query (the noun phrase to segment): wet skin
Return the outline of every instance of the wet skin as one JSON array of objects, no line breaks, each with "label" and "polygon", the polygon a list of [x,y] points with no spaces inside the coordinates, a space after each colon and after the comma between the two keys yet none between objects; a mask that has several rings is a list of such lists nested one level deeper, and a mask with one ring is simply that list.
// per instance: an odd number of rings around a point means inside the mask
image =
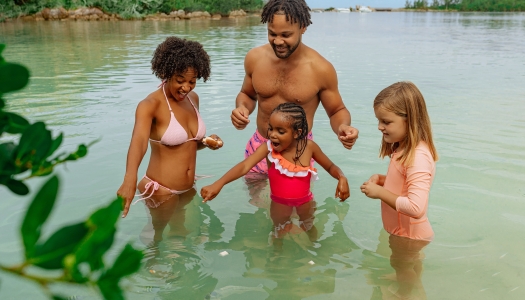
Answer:
[{"label": "wet skin", "polygon": [[350,149],[357,139],[358,131],[349,125],[351,120],[350,115],[343,102],[338,89],[337,75],[333,66],[317,52],[302,43],[301,37],[307,28],[300,28],[298,23],[287,21],[285,15],[275,14],[272,22],[268,24],[268,44],[251,49],[245,57],[245,69],[246,73],[241,90],[236,99],[236,109],[232,110],[231,118],[233,125],[238,129],[244,129],[250,121],[248,116],[257,108],[257,115],[256,119],[258,131],[264,135],[268,126],[269,117],[273,109],[279,104],[286,102],[293,102],[302,106],[306,113],[310,131],[313,125],[314,114],[321,103],[329,117],[332,129],[346,148]]}]

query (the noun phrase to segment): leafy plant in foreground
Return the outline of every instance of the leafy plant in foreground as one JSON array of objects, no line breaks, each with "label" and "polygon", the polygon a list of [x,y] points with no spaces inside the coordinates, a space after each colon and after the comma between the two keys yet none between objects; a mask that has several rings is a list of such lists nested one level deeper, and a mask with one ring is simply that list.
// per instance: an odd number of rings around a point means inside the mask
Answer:
[{"label": "leafy plant in foreground", "polygon": [[[53,295],[49,288],[53,283],[69,283],[97,287],[105,299],[123,299],[122,291],[119,285],[120,279],[137,271],[144,254],[127,244],[111,266],[106,266],[103,257],[113,244],[116,231],[115,225],[121,215],[122,199],[118,198],[112,201],[109,205],[94,212],[87,220],[63,227],[57,230],[46,239],[42,239],[42,230],[53,209],[59,190],[59,180],[57,176],[51,176],[35,195],[28,208],[21,227],[21,234],[24,247],[24,262],[15,266],[0,265],[0,270],[23,277],[39,284],[49,296],[55,299],[64,299],[58,295]],[[54,155],[62,141],[62,133],[54,138],[43,122],[31,123],[20,115],[4,111],[5,102],[2,98],[3,94],[19,90],[25,87],[29,80],[29,71],[22,65],[6,62],[1,55],[5,45],[0,44],[0,137],[5,134],[20,135],[19,142],[5,142],[0,144],[0,185],[5,185],[15,194],[24,195],[29,193],[29,189],[23,181],[36,176],[45,176],[52,173],[54,166],[83,157],[87,154],[88,146],[81,144],[75,152]],[[49,276],[37,275],[30,272],[30,267],[37,267],[44,270],[52,271]]]}]

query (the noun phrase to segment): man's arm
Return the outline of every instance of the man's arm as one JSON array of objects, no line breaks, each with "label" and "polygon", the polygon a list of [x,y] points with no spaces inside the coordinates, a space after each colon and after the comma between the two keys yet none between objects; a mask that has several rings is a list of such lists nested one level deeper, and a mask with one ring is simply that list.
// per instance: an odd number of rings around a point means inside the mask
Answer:
[{"label": "man's arm", "polygon": [[254,48],[248,52],[245,58],[244,65],[245,71],[245,75],[242,87],[236,99],[236,108],[232,111],[231,118],[232,123],[236,129],[240,130],[245,128],[249,122],[249,115],[255,110],[257,102],[257,95],[252,82],[252,75],[255,62]]},{"label": "man's arm", "polygon": [[328,62],[326,62],[318,74],[320,74],[320,78],[324,84],[323,85],[319,93],[320,100],[327,114],[330,119],[330,123],[333,131],[337,134],[339,139],[345,148],[350,149],[353,147],[358,136],[358,130],[350,126],[351,122],[351,117],[350,113],[344,104],[338,89],[338,81],[336,72],[333,66]]}]

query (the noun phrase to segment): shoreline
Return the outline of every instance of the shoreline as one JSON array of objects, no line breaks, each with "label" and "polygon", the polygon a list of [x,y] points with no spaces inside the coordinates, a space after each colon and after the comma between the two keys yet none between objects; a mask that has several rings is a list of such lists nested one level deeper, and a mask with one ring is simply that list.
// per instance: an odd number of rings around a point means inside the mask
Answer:
[{"label": "shoreline", "polygon": [[[260,16],[260,11],[247,12],[241,9],[231,11],[228,15],[218,14],[211,14],[206,11],[202,11],[186,12],[182,10],[173,11],[168,14],[159,12],[139,17],[129,18],[125,18],[118,14],[106,13],[98,8],[87,8],[87,7],[68,10],[61,7],[51,9],[47,8],[34,14],[2,19],[0,18],[0,23],[18,21],[34,21],[38,22],[45,21],[178,21],[200,19],[204,19],[219,20],[223,18],[228,18],[233,19],[238,18]],[[463,11],[455,9],[442,10],[436,9],[388,8],[370,8],[373,10],[367,13],[411,12],[440,13],[525,13],[525,11]],[[323,13],[365,13],[356,10],[350,11],[341,11],[333,10],[329,11],[318,9],[312,9],[312,14]]]},{"label": "shoreline", "polygon": [[159,12],[139,17],[125,18],[119,14],[111,13],[107,13],[96,7],[85,7],[67,10],[62,7],[57,8],[46,8],[41,11],[34,14],[2,19],[2,15],[0,13],[0,23],[16,21],[34,21],[38,22],[45,21],[152,21],[160,20],[165,21],[177,21],[199,19],[207,19],[218,20],[224,18],[229,18],[233,19],[254,16],[260,16],[260,12],[256,11],[252,12],[247,12],[241,9],[230,11],[227,15],[219,14],[211,14],[206,11],[200,11],[186,12],[183,10],[177,10],[173,11],[168,14]]}]

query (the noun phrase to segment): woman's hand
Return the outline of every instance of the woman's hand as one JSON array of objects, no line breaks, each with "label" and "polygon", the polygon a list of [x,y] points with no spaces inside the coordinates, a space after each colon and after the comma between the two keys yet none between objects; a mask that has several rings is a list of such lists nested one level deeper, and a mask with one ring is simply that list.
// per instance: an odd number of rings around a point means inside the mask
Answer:
[{"label": "woman's hand", "polygon": [[202,143],[210,149],[212,150],[216,150],[222,147],[223,146],[223,142],[222,139],[215,134],[213,134],[211,135],[203,138]]},{"label": "woman's hand", "polygon": [[346,200],[349,196],[350,198],[350,189],[347,180],[347,178],[343,176],[342,175],[339,179],[338,184],[336,190],[335,197],[341,199],[340,201],[342,202]]},{"label": "woman's hand", "polygon": [[362,193],[363,193],[368,197],[374,199],[380,199],[380,194],[381,192],[384,188],[376,183],[371,181],[374,176],[372,176],[367,182],[363,183],[360,188]]},{"label": "woman's hand", "polygon": [[136,189],[136,181],[135,179],[135,183],[131,182],[124,182],[118,190],[117,192],[117,196],[121,197],[123,200],[123,212],[122,216],[124,219],[127,215],[130,207],[130,205],[135,195]]},{"label": "woman's hand", "polygon": [[203,199],[203,203],[213,200],[220,192],[222,188],[221,186],[215,183],[214,184],[206,186],[204,186],[201,190],[201,196]]}]

